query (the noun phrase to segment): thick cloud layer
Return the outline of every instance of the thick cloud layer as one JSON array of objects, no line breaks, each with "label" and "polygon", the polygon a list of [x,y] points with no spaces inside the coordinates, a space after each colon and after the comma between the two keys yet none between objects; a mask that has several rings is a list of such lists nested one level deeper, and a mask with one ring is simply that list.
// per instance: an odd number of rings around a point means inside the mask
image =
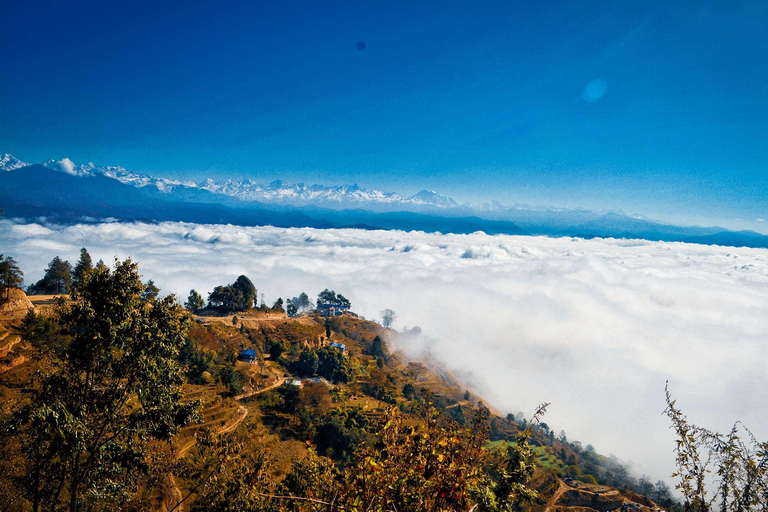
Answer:
[{"label": "thick cloud layer", "polygon": [[134,258],[163,291],[174,291],[184,299],[192,287],[205,295],[216,285],[232,282],[239,274],[247,274],[269,301],[307,291],[311,296],[328,286],[352,299],[354,310],[372,319],[385,307],[398,312],[397,328],[421,326],[425,339],[403,349],[415,354],[426,348],[467,379],[471,385],[502,412],[531,411],[539,401],[553,402],[546,421],[556,430],[637,464],[636,470],[662,478],[673,470],[673,437],[663,416],[665,380],[693,422],[724,431],[739,418],[762,439],[768,438],[768,410],[765,396],[768,380],[768,250],[640,241],[473,235],[448,235],[383,231],[290,229],[169,223],[87,224],[65,227],[4,221],[0,222],[3,252],[15,256],[30,283],[40,278],[48,260],[57,255],[76,261],[80,247],[87,247],[95,259]]}]

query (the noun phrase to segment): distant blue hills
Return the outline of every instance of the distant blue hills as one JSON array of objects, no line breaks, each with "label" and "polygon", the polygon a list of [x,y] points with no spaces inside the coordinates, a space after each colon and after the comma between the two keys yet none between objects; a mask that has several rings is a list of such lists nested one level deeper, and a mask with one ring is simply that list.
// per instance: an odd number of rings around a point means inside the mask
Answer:
[{"label": "distant blue hills", "polygon": [[[410,197],[367,191],[356,186],[331,189],[318,186],[290,189],[249,186],[264,197],[283,197],[290,193],[295,202],[245,199],[237,183],[227,182],[228,190],[236,190],[238,194],[228,194],[220,185],[186,184],[133,175],[117,167],[122,174],[113,172],[95,172],[93,167],[63,171],[50,164],[25,164],[14,159],[14,164],[0,170],[0,208],[6,216],[30,219],[41,217],[60,223],[98,221],[109,218],[124,221],[176,221],[253,226],[378,229],[466,234],[481,231],[491,234],[632,238],[660,241],[673,241],[717,245],[768,248],[768,236],[751,231],[732,231],[718,227],[685,227],[663,224],[616,213],[604,213],[581,210],[540,210],[521,208],[460,206],[449,198],[425,191]],[[312,192],[312,197],[306,198],[298,196],[295,190]]]}]

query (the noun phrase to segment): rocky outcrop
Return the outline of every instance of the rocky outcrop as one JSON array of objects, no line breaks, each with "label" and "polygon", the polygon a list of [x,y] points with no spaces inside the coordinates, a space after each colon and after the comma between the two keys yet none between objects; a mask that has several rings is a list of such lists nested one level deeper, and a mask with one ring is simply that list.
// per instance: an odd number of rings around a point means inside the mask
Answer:
[{"label": "rocky outcrop", "polygon": [[4,288],[0,294],[0,317],[22,317],[26,315],[29,310],[33,308],[33,304],[29,300],[24,292],[18,288],[11,288],[10,291],[9,296],[6,300]]}]

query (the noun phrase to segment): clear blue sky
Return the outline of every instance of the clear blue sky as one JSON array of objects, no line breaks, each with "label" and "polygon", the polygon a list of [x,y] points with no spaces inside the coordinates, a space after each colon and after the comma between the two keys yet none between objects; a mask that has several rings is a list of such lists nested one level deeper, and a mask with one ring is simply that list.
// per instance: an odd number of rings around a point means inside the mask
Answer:
[{"label": "clear blue sky", "polygon": [[359,185],[407,194],[426,187],[462,200],[626,210],[655,218],[767,230],[768,205],[768,1],[657,1],[449,2],[379,2],[366,0],[346,3],[316,2],[97,2],[6,2],[0,22],[0,149],[29,162],[64,157],[173,178],[249,178]]}]

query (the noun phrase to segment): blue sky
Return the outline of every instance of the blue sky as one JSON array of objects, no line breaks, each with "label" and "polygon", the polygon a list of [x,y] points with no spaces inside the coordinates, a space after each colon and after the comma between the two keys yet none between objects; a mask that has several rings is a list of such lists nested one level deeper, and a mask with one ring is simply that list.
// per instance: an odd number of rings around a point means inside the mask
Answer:
[{"label": "blue sky", "polygon": [[215,4],[206,2],[8,3],[0,23],[0,150],[29,161],[68,157],[77,162],[116,165],[158,176],[191,179],[230,177],[359,185],[411,194],[425,187],[463,200],[623,210],[665,220],[767,231],[768,205],[768,2],[635,2],[607,1],[583,2],[351,2],[347,3],[259,2]]}]

